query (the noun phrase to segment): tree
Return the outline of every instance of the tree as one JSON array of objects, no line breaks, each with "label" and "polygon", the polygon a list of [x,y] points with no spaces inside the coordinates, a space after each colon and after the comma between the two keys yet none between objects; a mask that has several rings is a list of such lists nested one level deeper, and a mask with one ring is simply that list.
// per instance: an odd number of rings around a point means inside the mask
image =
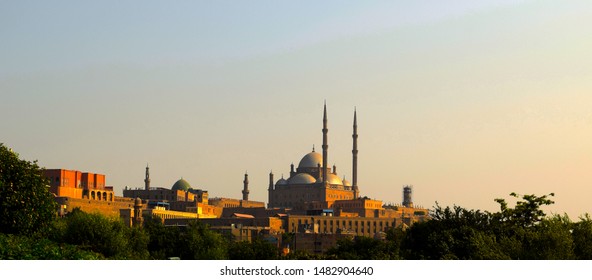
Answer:
[{"label": "tree", "polygon": [[0,143],[0,231],[9,234],[29,234],[45,230],[55,217],[57,207],[52,195],[49,190],[47,180],[43,177],[42,172],[36,161],[32,162],[19,159],[19,155]]},{"label": "tree", "polygon": [[405,235],[401,244],[401,253],[402,257],[410,259],[506,259],[509,257],[503,253],[496,242],[496,238],[491,229],[491,214],[477,210],[469,210],[458,206],[442,208],[437,203],[432,212],[432,219],[423,223],[417,223],[407,230]]},{"label": "tree", "polygon": [[180,229],[177,227],[165,227],[159,217],[148,216],[144,221],[143,228],[149,237],[147,248],[150,254],[150,258],[162,260],[173,257],[180,257],[180,251],[184,244],[180,244]]},{"label": "tree", "polygon": [[[531,227],[543,220],[546,215],[540,206],[554,204],[554,201],[548,198],[550,196],[554,196],[554,192],[549,194],[541,196],[537,196],[533,194],[529,195],[522,195],[522,201],[517,202],[514,208],[509,208],[507,202],[503,199],[495,199],[496,202],[500,204],[500,212],[494,214],[494,220],[504,223],[509,226],[517,226],[526,228]],[[513,193],[509,195],[516,198],[520,198],[519,194]]]},{"label": "tree", "polygon": [[199,222],[190,222],[188,226],[183,230],[181,232],[179,240],[183,245],[180,249],[180,258],[183,259],[206,260],[216,260],[227,259],[227,241],[219,234],[210,230],[207,225]]},{"label": "tree", "polygon": [[236,242],[230,241],[228,251],[228,255],[229,259],[234,260],[270,260],[277,259],[278,255],[278,249],[272,244],[262,239],[258,238],[254,238],[251,242],[245,241]]},{"label": "tree", "polygon": [[148,237],[140,230],[136,230],[128,228],[119,220],[111,219],[100,214],[96,213],[86,213],[76,208],[66,216],[66,227],[63,236],[63,242],[70,244],[79,246],[79,248],[102,254],[105,258],[122,259],[135,259],[147,257],[148,253],[146,249]]},{"label": "tree", "polygon": [[577,259],[584,260],[592,260],[592,220],[588,213],[583,216],[579,218],[581,220],[573,225],[573,229],[572,236],[574,243],[574,253]]},{"label": "tree", "polygon": [[4,234],[0,233],[0,260],[77,260],[81,259],[90,260],[100,259],[104,258],[100,254],[89,251],[82,250],[77,246],[69,244],[60,244],[49,239],[22,235]]},{"label": "tree", "polygon": [[337,241],[337,246],[328,250],[326,254],[334,257],[338,259],[361,260],[391,259],[394,252],[389,252],[387,245],[384,241],[362,236],[356,236],[354,239],[344,238]]}]

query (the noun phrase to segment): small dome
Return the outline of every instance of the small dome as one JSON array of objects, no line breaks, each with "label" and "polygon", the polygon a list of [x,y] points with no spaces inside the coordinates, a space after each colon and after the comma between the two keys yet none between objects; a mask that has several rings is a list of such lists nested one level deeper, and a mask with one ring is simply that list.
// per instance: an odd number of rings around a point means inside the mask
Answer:
[{"label": "small dome", "polygon": [[142,204],[142,199],[140,197],[136,197],[134,205],[137,206],[141,206]]},{"label": "small dome", "polygon": [[282,178],[278,180],[275,185],[278,186],[283,186],[288,185],[288,181],[286,179]]},{"label": "small dome", "polygon": [[327,175],[329,184],[332,185],[343,185],[342,179],[338,176],[334,174],[330,173],[328,174]]},{"label": "small dome", "polygon": [[322,168],[323,164],[322,155],[318,153],[313,151],[305,155],[301,160],[298,166],[298,168],[316,168],[320,164]]},{"label": "small dome", "polygon": [[191,187],[189,183],[185,180],[181,178],[181,179],[175,182],[171,189],[174,190],[180,190],[187,191],[192,188]]},{"label": "small dome", "polygon": [[312,184],[316,182],[316,179],[312,176],[306,173],[299,173],[292,177],[288,180],[288,183],[292,185],[295,184]]},{"label": "small dome", "polygon": [[352,186],[351,182],[350,182],[344,178],[342,181],[343,185],[343,186],[350,187]]},{"label": "small dome", "polygon": [[[342,186],[343,184],[342,180],[336,175],[332,173],[328,173],[327,176],[328,177],[327,180],[330,185],[338,185]],[[323,181],[319,179],[317,182],[321,182]]]}]

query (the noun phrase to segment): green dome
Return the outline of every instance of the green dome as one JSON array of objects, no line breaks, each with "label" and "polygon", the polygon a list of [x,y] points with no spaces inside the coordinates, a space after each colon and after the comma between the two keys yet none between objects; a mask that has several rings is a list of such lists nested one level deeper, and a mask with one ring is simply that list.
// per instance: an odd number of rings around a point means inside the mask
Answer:
[{"label": "green dome", "polygon": [[191,187],[189,183],[185,180],[181,178],[180,180],[176,181],[172,187],[172,190],[180,190],[187,191],[192,188]]}]

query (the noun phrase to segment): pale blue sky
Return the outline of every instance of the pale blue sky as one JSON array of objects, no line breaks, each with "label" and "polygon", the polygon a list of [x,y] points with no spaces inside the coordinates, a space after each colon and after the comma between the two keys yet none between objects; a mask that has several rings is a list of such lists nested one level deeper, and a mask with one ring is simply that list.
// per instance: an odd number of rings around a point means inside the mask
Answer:
[{"label": "pale blue sky", "polygon": [[547,209],[576,216],[590,210],[592,179],[592,3],[588,1],[255,1],[99,1],[1,1],[0,14],[0,140],[29,160],[38,159],[41,166],[103,173],[118,192],[125,186],[142,187],[145,163],[150,162],[153,186],[169,187],[180,177],[210,192],[210,196],[241,197],[243,172],[249,170],[252,199],[266,201],[267,175],[273,169],[277,179],[315,145],[320,148],[322,104],[328,100],[330,161],[338,166],[338,173],[351,179],[351,124],[354,105],[358,108],[360,143],[359,181],[362,195],[400,204],[403,184],[415,184],[415,202],[430,208],[436,200],[443,204],[495,210],[495,197],[506,197],[510,192],[544,194],[555,191],[557,204]]}]

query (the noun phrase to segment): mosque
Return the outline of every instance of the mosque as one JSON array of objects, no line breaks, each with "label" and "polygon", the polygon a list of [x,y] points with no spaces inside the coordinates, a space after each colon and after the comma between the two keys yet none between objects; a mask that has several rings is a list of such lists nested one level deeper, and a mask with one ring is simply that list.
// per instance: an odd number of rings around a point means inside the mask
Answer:
[{"label": "mosque", "polygon": [[328,166],[328,144],[327,109],[325,103],[323,115],[323,127],[322,131],[323,135],[322,154],[318,153],[314,149],[300,160],[298,167],[294,171],[294,164],[291,165],[289,178],[285,179],[283,177],[274,183],[273,173],[269,173],[268,208],[290,208],[296,211],[300,211],[324,209],[332,208],[335,201],[351,200],[359,198],[359,189],[357,183],[357,141],[358,137],[357,130],[357,114],[354,110],[353,128],[352,169],[351,184],[345,177],[341,180],[334,165],[332,169]]}]

